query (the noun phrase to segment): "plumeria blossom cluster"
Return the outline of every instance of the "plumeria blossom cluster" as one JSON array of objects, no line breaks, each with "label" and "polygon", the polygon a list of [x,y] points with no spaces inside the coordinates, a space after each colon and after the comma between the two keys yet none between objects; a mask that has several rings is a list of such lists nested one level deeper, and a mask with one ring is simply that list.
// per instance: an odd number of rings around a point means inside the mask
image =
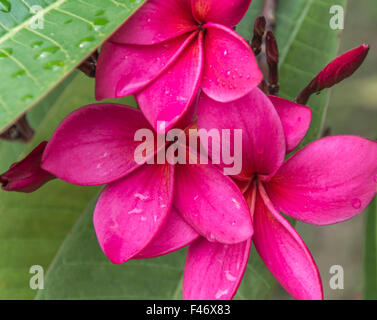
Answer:
[{"label": "plumeria blossom cluster", "polygon": [[[93,218],[95,231],[102,250],[113,263],[120,264],[132,259],[145,259],[164,255],[188,246],[183,285],[183,299],[232,299],[237,292],[248,262],[252,243],[269,270],[287,291],[296,299],[323,299],[321,279],[317,267],[306,245],[284,215],[313,225],[327,225],[347,220],[363,211],[377,193],[377,142],[354,136],[338,136],[322,138],[304,147],[292,155],[307,133],[311,120],[311,109],[304,106],[311,94],[331,86],[349,76],[359,67],[369,48],[364,45],[341,56],[329,64],[300,95],[301,104],[266,94],[258,88],[262,78],[251,47],[231,28],[241,20],[250,4],[250,0],[219,1],[213,0],[149,0],[102,48],[98,63],[96,93],[99,99],[134,94],[141,110],[122,105],[105,103],[85,106],[73,112],[58,127],[49,142],[43,142],[28,157],[11,167],[0,179],[4,190],[26,192],[34,191],[51,179],[58,178],[73,184],[86,186],[105,185],[96,205]],[[148,160],[160,157],[173,157],[155,142],[171,128],[214,130],[242,130],[242,169],[237,175],[225,176],[223,170],[229,164],[194,161],[176,164]],[[143,162],[133,157],[142,142],[134,136],[141,129],[153,129],[153,139],[144,144]],[[198,150],[182,145],[187,151],[187,157],[196,159],[202,156]],[[233,151],[232,138],[217,145]],[[215,140],[206,146],[206,154],[211,155]]]}]

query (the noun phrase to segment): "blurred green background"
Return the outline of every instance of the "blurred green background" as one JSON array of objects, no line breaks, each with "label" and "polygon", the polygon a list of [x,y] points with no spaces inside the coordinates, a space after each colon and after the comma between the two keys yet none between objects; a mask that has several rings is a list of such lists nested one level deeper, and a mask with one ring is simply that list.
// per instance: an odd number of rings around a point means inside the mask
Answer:
[{"label": "blurred green background", "polygon": [[[369,44],[371,48],[368,56],[362,67],[350,78],[335,87],[332,91],[325,127],[331,129],[331,135],[342,134],[353,134],[375,139],[377,134],[377,38],[376,34],[377,28],[377,0],[363,0],[359,1],[351,0],[348,3],[347,13],[339,52],[342,53],[365,42]],[[322,277],[325,295],[325,299],[362,299],[364,242],[366,214],[362,214],[352,219],[336,225],[316,227],[302,223],[297,223],[297,230],[306,242],[318,265]],[[344,290],[332,290],[329,285],[331,275],[329,271],[332,265],[341,265],[344,269]],[[291,299],[281,288],[276,287],[271,298],[278,299]]]}]

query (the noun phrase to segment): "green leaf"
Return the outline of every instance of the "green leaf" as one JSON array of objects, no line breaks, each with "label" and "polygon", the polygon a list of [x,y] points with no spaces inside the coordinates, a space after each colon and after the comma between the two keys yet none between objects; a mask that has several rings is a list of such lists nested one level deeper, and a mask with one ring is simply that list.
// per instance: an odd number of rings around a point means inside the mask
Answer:
[{"label": "green leaf", "polygon": [[36,299],[144,299],[178,299],[181,295],[181,282],[183,273],[185,250],[181,250],[175,253],[158,258],[146,260],[133,260],[121,265],[114,265],[103,254],[98,244],[92,222],[92,216],[96,199],[94,199],[63,244],[55,260],[47,274],[44,289],[39,291]]},{"label": "green leaf", "polygon": [[371,204],[368,210],[366,222],[366,235],[365,240],[364,263],[364,298],[368,300],[377,300],[377,197]]},{"label": "green leaf", "polygon": [[[139,0],[9,0],[0,0],[0,68],[1,72],[0,91],[0,132],[12,123],[23,113],[40,100],[76,67],[126,20],[144,1]],[[41,26],[40,30],[34,26]]]}]

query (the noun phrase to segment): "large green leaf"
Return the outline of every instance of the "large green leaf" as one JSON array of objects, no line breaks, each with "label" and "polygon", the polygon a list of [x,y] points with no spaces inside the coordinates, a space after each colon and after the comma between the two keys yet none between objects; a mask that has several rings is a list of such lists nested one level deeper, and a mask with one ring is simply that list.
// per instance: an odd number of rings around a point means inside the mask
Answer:
[{"label": "large green leaf", "polygon": [[[0,7],[0,132],[44,96],[60,81],[66,76],[113,32],[142,4],[144,0],[7,0],[0,0]],[[36,14],[43,19],[43,29],[33,28],[39,24],[35,20]]]},{"label": "large green leaf", "polygon": [[366,228],[365,248],[364,257],[364,298],[370,300],[377,300],[377,197],[371,204],[367,213]]},{"label": "large green leaf", "polygon": [[[45,289],[39,292],[38,299],[177,299],[181,298],[181,286],[184,263],[185,250],[157,259],[138,261],[131,261],[119,266],[112,265],[105,257],[99,248],[93,228],[92,221],[93,203],[83,215],[79,222],[65,241],[48,273],[45,284]],[[304,85],[317,72],[334,56],[338,41],[338,33],[333,31],[329,28],[322,28],[317,25],[328,25],[330,17],[328,13],[330,4],[338,4],[343,1],[330,1],[328,5],[321,1],[315,1],[286,0],[281,2],[277,13],[278,21],[277,33],[281,51],[286,55],[282,64],[282,83],[283,91],[292,92],[290,98],[294,97]],[[237,299],[259,299],[268,298],[275,283],[274,279],[263,264],[253,247],[250,260],[242,283],[236,296]],[[250,40],[252,27],[255,18],[260,12],[262,1],[254,1],[247,15],[237,28],[237,31]],[[304,52],[299,43],[304,35],[308,36],[318,48],[305,51],[308,59],[319,59],[316,70],[309,68],[309,77],[306,71],[308,66],[300,59],[293,59]],[[297,88],[286,78],[297,77],[302,82],[301,87]],[[297,75],[293,68],[285,67],[288,60],[299,70],[304,70]],[[317,50],[323,50],[324,54],[320,59],[317,55]],[[294,34],[288,43],[287,38],[289,34]],[[326,39],[319,48],[317,44]],[[327,51],[329,47],[334,49],[331,53]],[[302,22],[296,26],[297,18]],[[324,108],[317,104],[318,108]]]}]

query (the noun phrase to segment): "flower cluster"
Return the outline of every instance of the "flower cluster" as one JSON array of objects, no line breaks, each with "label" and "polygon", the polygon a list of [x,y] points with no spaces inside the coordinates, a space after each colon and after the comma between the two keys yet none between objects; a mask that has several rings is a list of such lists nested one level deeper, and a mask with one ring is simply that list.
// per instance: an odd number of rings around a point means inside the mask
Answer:
[{"label": "flower cluster", "polygon": [[[86,106],[75,111],[62,122],[48,143],[41,144],[31,154],[0,177],[4,189],[25,192],[33,191],[55,177],[73,184],[86,186],[105,185],[96,205],[93,221],[99,243],[106,256],[117,265],[132,259],[152,258],[170,253],[189,245],[183,281],[183,298],[188,299],[231,299],[236,293],[246,268],[252,243],[269,270],[287,291],[296,299],[323,299],[320,275],[308,248],[292,226],[281,214],[310,224],[325,225],[347,220],[363,211],[377,192],[377,142],[353,136],[336,136],[324,138],[307,145],[290,157],[306,135],[311,121],[311,110],[306,106],[264,93],[258,87],[263,78],[250,45],[232,29],[246,13],[251,0],[237,0],[221,2],[214,0],[149,0],[103,46],[99,57],[96,81],[96,95],[98,99],[113,98],[134,94],[141,111],[122,105],[106,103]],[[242,159],[242,167],[239,173],[232,176],[223,175],[223,169],[230,165],[224,161],[203,163],[192,161],[176,164],[150,160],[173,156],[157,143],[159,137],[172,128],[194,128],[201,130],[242,130],[242,149],[237,151]],[[339,57],[322,71],[303,92],[306,102],[310,94],[331,86],[349,76],[358,68],[365,57],[368,47],[363,46]],[[138,130],[147,128],[154,132],[147,143],[135,138]],[[202,152],[181,143],[180,147],[187,149],[187,157],[194,160],[202,156]],[[220,149],[234,150],[233,139],[224,140],[220,135]],[[143,145],[143,161],[134,157],[135,151]],[[213,140],[203,148],[209,156],[215,144]],[[259,30],[259,45],[264,31]],[[278,81],[275,67],[274,82]]]}]

